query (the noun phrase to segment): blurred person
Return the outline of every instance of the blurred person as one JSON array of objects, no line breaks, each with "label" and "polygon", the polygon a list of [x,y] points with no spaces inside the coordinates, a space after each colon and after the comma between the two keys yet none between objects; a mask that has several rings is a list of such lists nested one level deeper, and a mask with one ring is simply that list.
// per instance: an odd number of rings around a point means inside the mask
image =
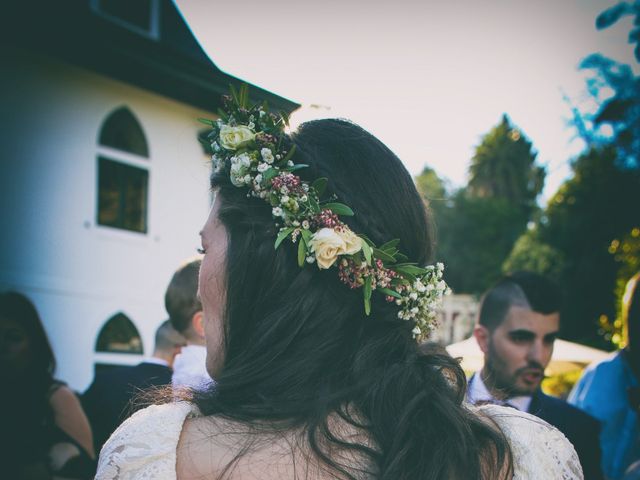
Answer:
[{"label": "blurred person", "polygon": [[544,372],[552,357],[554,343],[560,327],[561,293],[557,286],[541,275],[521,271],[504,277],[483,296],[477,324],[474,330],[474,335],[484,355],[484,365],[481,371],[473,375],[469,382],[468,399],[472,404],[495,403],[506,405],[535,415],[561,430],[574,446],[579,456],[586,480],[603,478],[600,468],[600,450],[598,441],[599,427],[597,420],[560,399],[544,394],[540,387]]},{"label": "blurred person", "polygon": [[0,477],[15,480],[27,479],[74,478],[92,478],[95,468],[95,459],[91,429],[77,397],[64,383],[54,378],[56,363],[54,354],[37,311],[31,301],[19,292],[0,293],[0,376],[3,392],[0,398]]},{"label": "blurred person", "polygon": [[198,277],[202,258],[194,258],[186,261],[175,272],[167,288],[165,295],[165,306],[173,327],[185,337],[186,345],[175,359],[172,378],[172,385],[174,389],[187,388],[204,388],[213,381],[206,369],[206,352],[202,305],[198,295]]},{"label": "blurred person", "polygon": [[611,480],[620,480],[630,465],[640,459],[640,429],[639,425],[640,397],[640,272],[627,283],[623,300],[623,318],[626,331],[625,335],[628,340],[626,347],[603,360],[588,367],[569,395],[569,402],[599,419],[602,425],[600,440],[602,451],[602,465],[604,473]]},{"label": "blurred person", "polygon": [[99,452],[104,443],[120,424],[133,413],[142,406],[135,403],[134,399],[147,389],[165,386],[171,384],[172,367],[175,357],[186,343],[184,337],[175,330],[168,319],[156,329],[154,349],[152,356],[135,366],[114,367],[108,370],[96,372],[95,379],[82,397],[82,402],[93,430],[95,450]]},{"label": "blurred person", "polygon": [[[184,480],[210,478],[277,480],[282,479],[344,479],[433,480],[437,479],[496,480],[514,478],[583,478],[574,448],[557,429],[528,414],[498,406],[468,407],[464,402],[465,377],[457,362],[449,357],[421,354],[416,339],[432,325],[435,304],[446,289],[440,265],[427,265],[431,255],[431,230],[423,203],[407,170],[390,150],[365,130],[345,120],[321,120],[304,124],[291,136],[284,133],[284,120],[257,107],[246,106],[247,90],[224,100],[225,109],[210,136],[217,149],[211,181],[216,200],[200,234],[204,254],[198,287],[203,306],[208,371],[217,382],[205,391],[194,391],[182,400],[151,406],[134,414],[113,434],[101,452],[97,480],[155,477]],[[386,249],[386,257],[408,258],[413,263],[395,276],[360,234]],[[381,284],[398,290],[370,290],[374,269]],[[452,385],[441,372],[448,369],[457,381]],[[420,303],[423,310],[401,300]],[[286,216],[291,227],[281,229]],[[350,206],[332,202],[336,197]]]}]

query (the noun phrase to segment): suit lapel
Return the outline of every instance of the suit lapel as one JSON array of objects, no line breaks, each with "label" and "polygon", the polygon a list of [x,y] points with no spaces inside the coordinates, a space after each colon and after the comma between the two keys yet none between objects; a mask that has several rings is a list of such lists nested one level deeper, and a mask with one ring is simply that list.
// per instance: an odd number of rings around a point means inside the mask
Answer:
[{"label": "suit lapel", "polygon": [[543,407],[544,399],[544,395],[540,389],[538,388],[533,394],[527,413],[533,414],[534,415],[538,415],[541,411]]}]

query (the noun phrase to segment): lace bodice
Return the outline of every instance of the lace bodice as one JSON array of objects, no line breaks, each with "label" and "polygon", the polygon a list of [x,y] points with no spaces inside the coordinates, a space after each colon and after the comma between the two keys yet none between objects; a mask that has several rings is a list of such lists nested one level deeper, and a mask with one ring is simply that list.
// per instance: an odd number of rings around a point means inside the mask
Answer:
[{"label": "lace bodice", "polygon": [[572,445],[561,432],[538,417],[511,408],[492,405],[478,406],[478,411],[490,417],[501,429],[510,443],[514,465],[514,473],[513,480],[541,479],[568,480],[583,479],[583,474],[578,457]]},{"label": "lace bodice", "polygon": [[[103,447],[100,456],[96,480],[162,479],[176,480],[176,449],[185,418],[198,415],[197,409],[188,403],[180,402],[149,407],[134,414],[117,429]],[[583,475],[575,450],[562,433],[539,418],[513,409],[491,405],[477,408],[479,412],[491,418],[502,430],[510,442],[514,460],[514,480],[538,479],[559,480],[583,480]]]},{"label": "lace bodice", "polygon": [[151,406],[137,412],[124,422],[111,436],[104,445],[100,453],[96,480],[127,480],[131,479],[142,480],[153,480],[176,479],[176,449],[185,418],[199,414],[195,407],[185,402],[168,404]]}]

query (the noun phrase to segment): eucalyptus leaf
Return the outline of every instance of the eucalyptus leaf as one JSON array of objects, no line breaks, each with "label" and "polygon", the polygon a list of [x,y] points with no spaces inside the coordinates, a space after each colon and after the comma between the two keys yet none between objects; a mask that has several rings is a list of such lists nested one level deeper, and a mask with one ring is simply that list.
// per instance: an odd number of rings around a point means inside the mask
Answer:
[{"label": "eucalyptus leaf", "polygon": [[268,168],[263,174],[263,181],[267,181],[270,180],[278,175],[280,171],[275,169],[276,168]]},{"label": "eucalyptus leaf", "polygon": [[303,229],[300,230],[303,239],[307,245],[310,245],[310,240],[311,242],[312,235],[311,231]]},{"label": "eucalyptus leaf", "polygon": [[400,299],[402,298],[402,295],[395,291],[387,288],[377,288],[377,290],[387,295]]},{"label": "eucalyptus leaf", "polygon": [[385,252],[377,248],[373,248],[373,252],[375,257],[381,259],[383,262],[388,263],[395,263],[396,261],[394,257],[389,255]]},{"label": "eucalyptus leaf", "polygon": [[281,160],[282,163],[286,163],[287,161],[291,159],[291,158],[294,154],[296,150],[296,146],[294,144],[292,147],[284,158],[284,159]]},{"label": "eucalyptus leaf", "polygon": [[317,179],[313,182],[311,186],[316,192],[318,196],[318,198],[320,198],[324,192],[326,188],[328,180],[326,177],[322,177]]},{"label": "eucalyptus leaf", "polygon": [[410,274],[415,276],[419,276],[424,274],[428,271],[425,269],[417,266],[411,265],[407,265],[401,266],[403,265],[399,266],[395,266],[394,270],[404,274],[405,273]]},{"label": "eucalyptus leaf", "polygon": [[378,248],[381,250],[386,251],[388,251],[394,249],[399,244],[400,240],[401,239],[394,239],[387,242]]},{"label": "eucalyptus leaf", "polygon": [[370,247],[375,248],[376,246],[373,241],[370,240],[367,236],[363,234],[359,234],[359,237],[365,241]]},{"label": "eucalyptus leaf", "polygon": [[306,243],[302,237],[298,243],[298,263],[299,267],[303,267],[305,262],[306,252]]},{"label": "eucalyptus leaf", "polygon": [[314,195],[308,195],[308,199],[309,205],[313,213],[318,214],[316,213],[320,213],[320,207],[318,202]]},{"label": "eucalyptus leaf", "polygon": [[396,260],[400,262],[406,262],[408,261],[408,257],[402,253],[400,252],[398,252],[395,256]]},{"label": "eucalyptus leaf", "polygon": [[364,240],[362,242],[362,249],[366,262],[370,267],[372,263],[372,250],[368,243]]},{"label": "eucalyptus leaf", "polygon": [[284,239],[288,237],[294,230],[294,228],[292,227],[288,227],[279,232],[276,239],[274,248],[277,249]]},{"label": "eucalyptus leaf", "polygon": [[334,214],[346,216],[353,216],[354,214],[350,207],[341,203],[334,202],[336,203],[328,203],[321,206],[325,209],[330,209]]},{"label": "eucalyptus leaf", "polygon": [[292,166],[284,168],[283,170],[290,172],[295,172],[293,171],[299,170],[304,168],[308,168],[309,166],[305,164],[296,164]]},{"label": "eucalyptus leaf", "polygon": [[372,281],[371,276],[367,276],[365,280],[364,288],[363,292],[364,298],[365,314],[368,316],[371,310],[371,306],[370,302],[372,291]]}]

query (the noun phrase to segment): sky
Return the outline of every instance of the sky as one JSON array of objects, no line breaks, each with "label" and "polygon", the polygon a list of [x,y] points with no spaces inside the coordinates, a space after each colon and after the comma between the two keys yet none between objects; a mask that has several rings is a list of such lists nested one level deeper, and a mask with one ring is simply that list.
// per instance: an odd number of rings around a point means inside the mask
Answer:
[{"label": "sky", "polygon": [[292,126],[313,118],[340,117],[355,121],[382,140],[399,156],[413,176],[428,164],[455,187],[465,185],[470,160],[483,135],[499,122],[505,112],[534,145],[539,163],[547,167],[547,182],[540,202],[544,203],[570,173],[570,161],[585,147],[569,124],[572,110],[565,99],[589,109],[585,85],[586,72],[578,70],[579,62],[590,53],[600,53],[638,68],[630,45],[625,42],[631,25],[630,17],[603,31],[595,30],[595,17],[616,0],[322,0],[246,0],[240,3],[214,0],[175,0],[179,8],[207,54],[225,72],[302,104],[302,108],[292,117]]}]

